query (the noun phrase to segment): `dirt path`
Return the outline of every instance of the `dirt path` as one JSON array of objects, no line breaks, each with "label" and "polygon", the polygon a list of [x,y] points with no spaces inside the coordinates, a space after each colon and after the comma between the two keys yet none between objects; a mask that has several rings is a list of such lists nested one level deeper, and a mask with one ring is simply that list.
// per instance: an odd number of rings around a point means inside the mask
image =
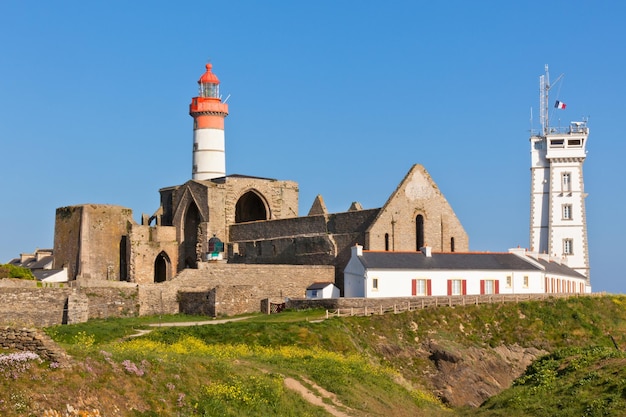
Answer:
[{"label": "dirt path", "polygon": [[[315,392],[308,388],[299,381],[293,378],[286,377],[284,381],[286,387],[299,393],[305,400],[314,405],[322,407],[329,413],[336,417],[352,417],[339,409],[337,407],[349,410],[349,408],[345,407],[337,398],[335,394],[327,391],[313,382],[304,378],[303,379],[308,385],[312,386]],[[329,404],[323,401],[323,399],[329,399],[332,404]]]},{"label": "dirt path", "polygon": [[[173,322],[157,323],[149,324],[150,327],[187,327],[191,326],[212,325],[221,324],[229,322],[239,321],[244,320],[251,317],[237,317],[239,318],[221,319],[215,319],[202,321],[186,322]],[[136,333],[127,337],[138,337],[146,334],[152,331],[152,329],[141,329],[136,331]]]}]

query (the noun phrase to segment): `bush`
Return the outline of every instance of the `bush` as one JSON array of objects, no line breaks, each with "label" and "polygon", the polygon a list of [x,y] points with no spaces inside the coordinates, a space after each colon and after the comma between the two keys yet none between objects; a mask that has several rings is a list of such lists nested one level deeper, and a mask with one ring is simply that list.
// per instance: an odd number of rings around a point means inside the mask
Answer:
[{"label": "bush", "polygon": [[8,264],[3,264],[5,265],[0,265],[0,278],[16,278],[21,279],[34,280],[35,278],[30,269],[22,267],[12,265]]}]

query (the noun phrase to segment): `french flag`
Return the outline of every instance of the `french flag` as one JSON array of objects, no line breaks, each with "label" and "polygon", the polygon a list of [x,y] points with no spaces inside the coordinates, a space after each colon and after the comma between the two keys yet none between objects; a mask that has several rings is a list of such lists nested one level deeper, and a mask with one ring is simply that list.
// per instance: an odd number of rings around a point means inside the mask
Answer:
[{"label": "french flag", "polygon": [[555,108],[560,109],[564,109],[566,108],[566,104],[562,102],[557,100],[555,104]]}]

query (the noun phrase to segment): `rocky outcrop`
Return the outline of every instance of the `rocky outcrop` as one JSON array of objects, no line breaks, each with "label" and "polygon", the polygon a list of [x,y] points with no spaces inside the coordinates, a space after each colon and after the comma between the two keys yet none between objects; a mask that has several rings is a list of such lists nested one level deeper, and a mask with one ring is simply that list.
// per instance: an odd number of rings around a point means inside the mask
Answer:
[{"label": "rocky outcrop", "polygon": [[447,342],[444,345],[434,340],[430,340],[424,343],[424,351],[428,353],[428,357],[435,369],[429,376],[430,381],[433,385],[434,391],[443,401],[453,406],[470,406],[477,407],[490,397],[497,394],[511,386],[512,382],[523,373],[533,360],[547,353],[535,348],[525,348],[517,345],[507,346],[503,345],[492,348],[464,347]]}]

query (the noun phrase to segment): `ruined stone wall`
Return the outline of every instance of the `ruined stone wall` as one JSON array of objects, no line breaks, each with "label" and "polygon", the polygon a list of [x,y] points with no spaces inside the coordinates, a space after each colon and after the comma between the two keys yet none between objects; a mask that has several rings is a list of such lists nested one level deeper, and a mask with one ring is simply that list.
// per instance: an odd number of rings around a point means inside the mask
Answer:
[{"label": "ruined stone wall", "polygon": [[261,295],[258,287],[251,285],[226,286],[220,285],[213,289],[215,300],[212,316],[230,316],[247,313],[261,311]]},{"label": "ruined stone wall", "polygon": [[129,281],[141,284],[148,284],[154,282],[155,270],[155,262],[160,253],[164,253],[168,264],[167,266],[168,270],[167,279],[173,277],[176,273],[176,266],[178,263],[178,243],[176,240],[176,228],[169,226],[161,226],[153,227],[145,225],[133,225],[130,234],[129,244],[131,264],[129,274]]},{"label": "ruined stone wall", "polygon": [[187,213],[190,206],[195,205],[198,209],[201,234],[199,243],[201,252],[206,253],[208,249],[207,245],[208,239],[214,235],[224,241],[228,241],[228,227],[236,222],[236,204],[242,196],[249,192],[254,192],[263,203],[268,219],[277,219],[294,217],[298,216],[298,188],[297,183],[290,181],[282,181],[252,177],[235,176],[209,181],[200,181],[192,180],[180,186],[161,190],[161,201],[168,206],[163,208],[163,214],[164,225],[172,225],[176,227],[179,246],[179,261],[177,267],[179,271],[183,269],[185,258],[192,256],[195,248],[185,246],[184,238]]},{"label": "ruined stone wall", "polygon": [[0,284],[0,324],[39,327],[45,327],[54,325],[80,323],[92,318],[125,317],[137,316],[139,312],[137,285],[104,281],[99,284],[95,281],[89,280],[80,285],[76,281],[73,287],[66,286],[39,286],[33,281],[26,281],[9,286]]},{"label": "ruined stone wall", "polygon": [[298,207],[299,191],[297,182],[241,176],[243,177],[230,177],[226,178],[227,193],[225,201],[225,224],[235,224],[235,209],[237,201],[248,191],[254,191],[264,199],[269,209],[268,219],[282,219],[296,217],[298,216]]},{"label": "ruined stone wall", "polygon": [[126,286],[109,286],[107,282],[103,282],[98,286],[93,286],[83,287],[79,290],[88,298],[88,319],[118,317],[135,317],[139,315],[138,286],[130,284]]},{"label": "ruined stone wall", "polygon": [[285,219],[281,219],[261,222],[257,222],[234,224],[230,226],[228,240],[231,242],[250,241],[268,239],[274,239],[284,237],[291,237],[315,234],[328,234],[326,216],[319,215]]},{"label": "ruined stone wall", "polygon": [[423,231],[424,243],[437,252],[451,252],[451,239],[454,238],[454,250],[458,252],[467,252],[469,248],[468,236],[451,207],[426,170],[421,165],[415,165],[408,174],[390,198],[368,231],[364,245],[365,250],[385,250],[385,234],[389,235],[389,250],[402,251],[417,251],[417,228],[416,219],[418,215],[422,215],[424,220]]},{"label": "ruined stone wall", "polygon": [[197,314],[213,311],[213,315],[229,315],[260,311],[260,300],[267,298],[278,300],[293,297],[304,297],[308,286],[315,281],[332,281],[334,277],[334,268],[330,266],[277,265],[208,263],[202,263],[198,269],[187,269],[172,280],[158,284],[140,286],[138,298],[140,309],[140,315],[171,314],[182,312]]},{"label": "ruined stone wall", "polygon": [[128,235],[131,225],[135,223],[132,218],[132,210],[120,206],[88,204],[61,208],[57,209],[55,223],[54,251],[55,257],[55,267],[60,268],[67,264],[70,281],[77,278],[92,279],[120,280],[120,248],[122,237]]},{"label": "ruined stone wall", "polygon": [[33,352],[39,355],[42,359],[64,365],[68,362],[68,357],[62,349],[56,345],[52,339],[42,332],[38,330],[30,328],[19,328],[5,327],[0,329],[0,348],[12,350]]},{"label": "ruined stone wall", "polygon": [[[176,277],[174,280],[155,284],[138,285],[138,294],[139,316],[152,315],[176,314],[181,313],[179,299],[179,286],[176,282]],[[207,292],[209,287],[197,290]]]},{"label": "ruined stone wall", "polygon": [[288,219],[231,225],[230,242],[228,253],[229,261],[237,263],[325,265],[335,266],[335,276],[333,281],[343,291],[343,270],[350,258],[350,248],[357,243],[362,244],[366,241],[365,232],[379,213],[379,208],[326,215],[319,215]]},{"label": "ruined stone wall", "polygon": [[93,279],[76,281],[73,288],[65,287],[37,287],[37,282],[11,280],[5,285],[4,280],[0,280],[0,324],[42,327],[83,322],[93,318],[130,317],[143,315],[176,314],[182,312],[191,314],[232,315],[260,311],[262,299],[281,300],[304,297],[308,286],[317,281],[329,282],[335,278],[333,266],[275,265],[257,265],[217,263],[201,263],[199,269],[187,269],[172,280],[157,284],[137,284]]},{"label": "ruined stone wall", "polygon": [[82,214],[82,206],[67,207],[57,208],[55,216],[54,243],[53,254],[54,252],[54,269],[61,269],[65,265],[68,269],[68,275],[69,279],[75,279],[79,262],[80,248],[80,229]]},{"label": "ruined stone wall", "polygon": [[23,288],[16,287],[12,288],[0,288],[0,322],[4,325],[12,325],[42,327],[60,324],[67,322],[66,302],[73,289],[68,288],[39,288],[35,287]]}]

